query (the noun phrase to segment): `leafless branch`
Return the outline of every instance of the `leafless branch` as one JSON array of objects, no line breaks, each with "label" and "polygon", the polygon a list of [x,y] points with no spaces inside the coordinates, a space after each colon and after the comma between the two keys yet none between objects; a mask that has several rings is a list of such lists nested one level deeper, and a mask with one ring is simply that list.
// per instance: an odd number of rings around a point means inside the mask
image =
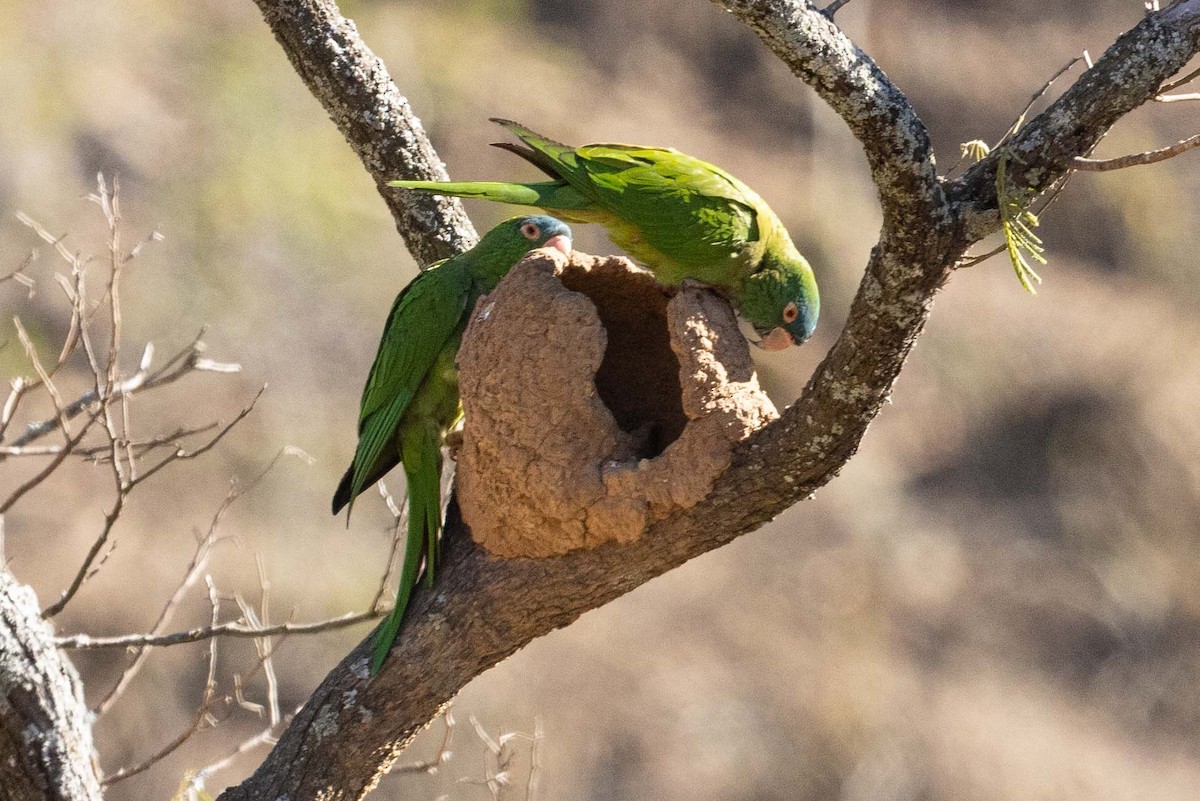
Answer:
[{"label": "leafless branch", "polygon": [[202,788],[205,781],[213,775],[231,765],[238,757],[263,744],[274,744],[278,730],[292,719],[299,710],[298,708],[282,718],[279,723],[265,728],[256,734],[244,740],[224,757],[200,769],[189,781],[193,786]]},{"label": "leafless branch", "polygon": [[107,637],[95,637],[83,634],[57,638],[55,643],[64,648],[86,650],[103,648],[160,647],[201,641],[221,637],[246,638],[252,639],[282,635],[308,634],[338,629],[381,618],[388,613],[390,609],[374,609],[363,612],[348,613],[339,617],[308,623],[285,623],[259,628],[249,626],[239,620],[177,632],[166,635],[136,634]]},{"label": "leafless branch", "polygon": [[217,433],[202,445],[191,450],[180,447],[141,474],[132,484],[140,484],[170,464],[176,461],[193,459],[203,455],[213,448],[238,424],[250,414],[266,389],[266,385],[263,385],[248,405],[241,410],[228,424],[223,425]]},{"label": "leafless branch", "polygon": [[[127,498],[133,489],[175,461],[192,459],[202,455],[214,447],[240,422],[248,416],[265,390],[265,386],[259,390],[251,402],[204,444],[192,450],[178,449],[135,478],[125,479],[118,486],[113,505],[106,515],[102,531],[94,541],[69,587],[58,600],[44,611],[44,616],[50,618],[60,613],[78,591],[84,582],[94,574],[93,566],[101,551],[108,542],[114,526],[120,516]],[[114,448],[114,459],[119,459]]]},{"label": "leafless branch", "polygon": [[2,442],[7,429],[24,394],[32,388],[24,378],[18,377],[10,380],[10,391],[3,406],[0,410],[0,442]]},{"label": "leafless branch", "polygon": [[1074,158],[1072,163],[1075,168],[1088,171],[1108,171],[1160,162],[1177,156],[1200,145],[1200,135],[1195,135],[1165,148],[1108,159],[1094,159],[1079,157]]},{"label": "leafless branch", "polygon": [[1190,83],[1200,77],[1200,68],[1190,72],[1178,79],[1169,82],[1160,87],[1160,95],[1172,91]]},{"label": "leafless branch", "polygon": [[1000,245],[993,249],[977,256],[964,256],[963,260],[956,264],[956,269],[964,269],[976,266],[1007,250],[1006,245]]},{"label": "leafless branch", "polygon": [[545,737],[542,717],[536,716],[530,752],[530,767],[526,789],[526,801],[536,801],[537,796],[540,785],[541,771],[541,758],[540,749]]},{"label": "leafless branch", "polygon": [[403,538],[407,519],[407,504],[402,507],[398,504],[389,491],[385,483],[381,479],[378,483],[378,488],[385,501],[386,505],[393,517],[392,536],[389,554],[379,587],[369,606],[370,609],[377,609],[389,587]]},{"label": "leafless branch", "polygon": [[43,226],[27,214],[18,210],[15,214],[18,221],[30,228],[42,239],[51,245],[62,258],[76,269],[81,269],[87,261],[74,253],[67,248],[64,242],[67,235],[66,233],[56,236],[52,234]]},{"label": "leafless branch", "polygon": [[820,12],[832,21],[837,11],[850,2],[850,0],[834,0],[830,3]]},{"label": "leafless branch", "polygon": [[1031,97],[1010,128],[992,150],[998,149],[1006,142],[1020,129],[1033,106],[1045,95],[1058,79],[1080,61],[1085,61],[1089,69],[1093,66],[1090,58],[1085,51],[1084,55],[1075,57],[1070,60],[1050,77]]},{"label": "leafless branch", "polygon": [[[217,529],[220,517],[231,502],[229,495],[215,514],[206,534],[199,542],[185,573],[175,590],[163,606],[148,636],[156,636],[162,633],[178,605],[206,568],[214,547],[218,544]],[[93,710],[97,716],[104,714],[116,703],[145,664],[150,652],[147,648],[134,646],[134,658],[125,669],[110,691],[103,697]]]},{"label": "leafless branch", "polygon": [[[50,446],[30,446],[23,448],[11,446],[0,446],[0,457],[50,456],[57,455],[62,451],[64,446],[54,445]],[[74,452],[78,453],[84,449],[76,448]]]},{"label": "leafless branch", "polygon": [[[157,435],[145,440],[127,439],[125,444],[131,458],[136,461],[159,449],[169,447],[177,449],[185,447],[182,439],[211,431],[220,425],[219,420],[209,423],[193,427],[181,427],[170,433]],[[106,447],[102,446],[79,447],[74,451],[78,456],[88,458],[96,463],[103,464],[109,458]],[[0,454],[4,449],[0,448]]]},{"label": "leafless branch", "polygon": [[[201,338],[204,333],[203,329],[190,344],[179,351],[158,369],[153,371],[148,370],[154,354],[153,343],[147,343],[137,372],[113,386],[111,395],[115,400],[137,390],[144,391],[169,384],[193,372],[209,372],[232,373],[242,370],[239,364],[217,362],[203,357],[206,347]],[[57,419],[49,419],[28,425],[20,437],[14,439],[12,446],[19,447],[28,444],[55,429]],[[93,387],[65,406],[64,411],[68,419],[73,418],[97,403],[99,396],[97,389]]]},{"label": "leafless branch", "polygon": [[0,276],[0,285],[11,280],[21,285],[27,290],[29,299],[33,297],[35,292],[36,282],[25,272],[37,257],[38,253],[36,250],[31,250],[24,258],[19,267],[4,275]]},{"label": "leafless branch", "polygon": [[484,779],[480,780],[465,778],[459,779],[460,783],[479,785],[486,788],[494,801],[501,801],[505,792],[511,785],[510,767],[514,754],[510,745],[511,735],[502,736],[499,741],[493,738],[472,714],[468,719],[485,748],[484,759]]},{"label": "leafless branch", "polygon": [[[266,678],[269,719],[271,728],[280,721],[280,713],[278,693],[278,683],[274,668],[272,640],[265,636],[254,640],[256,651]],[[242,613],[242,618],[251,627],[261,629],[269,628],[270,622],[269,606],[270,584],[261,555],[255,555],[260,584],[260,599],[258,612],[238,595],[237,601]]]},{"label": "leafless branch", "polygon": [[23,324],[18,316],[14,316],[13,321],[18,337],[33,368],[38,377],[39,385],[45,387],[51,398],[56,411],[56,416],[54,422],[61,430],[66,440],[72,439],[69,422],[65,414],[64,405],[60,394],[52,379],[53,374],[61,363],[56,363],[54,367],[48,370],[44,367],[33,343]]},{"label": "leafless branch", "polygon": [[452,754],[450,749],[455,729],[456,722],[453,716],[451,705],[447,704],[443,714],[444,730],[442,739],[434,759],[418,761],[404,765],[394,766],[388,773],[393,776],[409,774],[434,773],[447,761],[451,758]]},{"label": "leafless branch", "polygon": [[[212,705],[216,695],[217,642],[213,639],[210,643],[208,659],[208,671],[200,705],[195,716],[188,726],[175,738],[154,754],[135,766],[121,769],[101,781],[105,787],[143,772],[175,751],[201,728],[209,717]],[[210,578],[206,577],[209,590],[212,623],[215,624],[219,616],[219,603],[215,587]]]},{"label": "leafless branch", "polygon": [[85,423],[79,432],[67,441],[61,449],[47,465],[35,475],[21,485],[0,504],[0,516],[11,509],[16,502],[28,492],[40,484],[59,467],[88,432],[97,418],[91,416]]}]

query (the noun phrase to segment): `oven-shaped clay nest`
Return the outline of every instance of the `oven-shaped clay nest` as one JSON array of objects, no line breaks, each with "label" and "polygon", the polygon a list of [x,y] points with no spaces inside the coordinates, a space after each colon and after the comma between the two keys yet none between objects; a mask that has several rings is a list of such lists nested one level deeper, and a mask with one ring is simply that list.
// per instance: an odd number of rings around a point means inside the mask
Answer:
[{"label": "oven-shaped clay nest", "polygon": [[476,542],[501,557],[544,557],[607,543],[636,541],[652,522],[700,502],[729,462],[734,445],[778,414],[758,385],[746,342],[727,303],[707,289],[688,287],[675,291],[658,286],[651,275],[619,257],[598,258],[575,252],[569,259],[555,250],[541,249],[525,257],[475,309],[458,356],[465,422],[457,469],[460,508]]}]

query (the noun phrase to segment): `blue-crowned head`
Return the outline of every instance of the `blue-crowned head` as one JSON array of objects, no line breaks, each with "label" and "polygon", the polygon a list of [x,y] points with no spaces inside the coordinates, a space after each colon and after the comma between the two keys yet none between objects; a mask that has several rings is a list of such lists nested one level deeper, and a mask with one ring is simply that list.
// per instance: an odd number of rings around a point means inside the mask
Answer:
[{"label": "blue-crowned head", "polygon": [[800,345],[813,335],[819,315],[819,294],[812,270],[802,256],[796,253],[786,258],[765,258],[760,268],[743,283],[741,315],[754,327],[761,339],[756,344],[767,350],[781,350],[793,345]]},{"label": "blue-crowned head", "polygon": [[529,250],[542,247],[554,248],[569,256],[572,247],[571,230],[566,224],[556,218],[545,215],[524,215],[505,220],[487,232],[471,252],[477,261],[481,258],[490,264],[500,265],[506,271]]},{"label": "blue-crowned head", "polygon": [[572,235],[571,230],[567,224],[553,217],[546,215],[529,215],[509,221],[527,242],[530,249],[540,247],[549,247],[557,249],[565,255],[569,255],[572,248]]}]

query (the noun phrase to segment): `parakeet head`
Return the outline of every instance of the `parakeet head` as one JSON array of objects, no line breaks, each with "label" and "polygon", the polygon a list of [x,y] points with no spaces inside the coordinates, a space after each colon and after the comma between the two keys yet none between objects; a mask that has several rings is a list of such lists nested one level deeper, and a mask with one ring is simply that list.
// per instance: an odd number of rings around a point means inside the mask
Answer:
[{"label": "parakeet head", "polygon": [[791,253],[781,256],[765,255],[759,270],[747,278],[742,287],[742,315],[755,329],[761,339],[756,344],[767,350],[781,350],[793,345],[800,345],[813,335],[819,314],[819,295],[814,275],[806,260],[793,248]]},{"label": "parakeet head", "polygon": [[520,258],[526,251],[541,247],[552,247],[569,256],[572,246],[572,236],[570,228],[560,220],[546,215],[527,215],[510,218],[501,223],[484,235],[476,248],[484,248],[485,252],[501,252],[512,257],[510,264]]}]

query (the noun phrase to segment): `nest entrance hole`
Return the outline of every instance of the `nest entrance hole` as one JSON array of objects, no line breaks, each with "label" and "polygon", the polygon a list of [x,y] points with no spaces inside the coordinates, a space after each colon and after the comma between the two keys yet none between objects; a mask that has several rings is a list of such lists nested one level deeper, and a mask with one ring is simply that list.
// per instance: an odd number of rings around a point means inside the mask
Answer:
[{"label": "nest entrance hole", "polygon": [[666,314],[669,297],[665,289],[644,275],[607,273],[569,268],[559,277],[564,286],[587,297],[595,306],[607,335],[607,346],[595,380],[599,396],[613,415],[619,427],[634,437],[637,457],[641,459],[657,457],[679,437],[688,421],[683,409],[679,362],[670,345]]}]

